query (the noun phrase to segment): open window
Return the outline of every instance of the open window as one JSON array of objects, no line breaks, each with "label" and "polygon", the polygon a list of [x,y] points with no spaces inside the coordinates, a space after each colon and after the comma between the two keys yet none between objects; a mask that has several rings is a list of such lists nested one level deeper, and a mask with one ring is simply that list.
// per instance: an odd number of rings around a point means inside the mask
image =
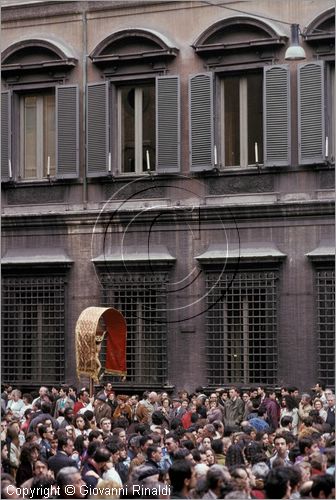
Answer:
[{"label": "open window", "polygon": [[88,145],[87,176],[94,177],[112,175],[140,175],[145,172],[172,173],[180,171],[180,88],[179,77],[167,75],[170,60],[176,56],[177,50],[169,40],[154,31],[131,29],[116,33],[104,40],[95,48],[90,57],[105,76],[105,82],[89,84],[88,89],[87,141]]},{"label": "open window", "polygon": [[78,141],[79,135],[78,129],[79,123],[78,86],[65,85],[66,77],[76,64],[76,60],[67,48],[45,39],[32,39],[15,43],[2,52],[2,70],[3,88],[1,104],[2,120],[2,152],[1,157],[2,181],[35,181],[51,178],[74,178],[78,176],[79,151]]},{"label": "open window", "polygon": [[286,43],[287,37],[272,23],[267,24],[252,16],[238,16],[217,22],[198,37],[192,47],[205,61],[210,72],[191,76],[189,93],[191,170],[198,171],[216,168],[245,167],[262,164],[270,166],[277,165],[288,165],[290,161],[290,95],[289,70],[287,65],[275,65],[274,61],[278,50]]}]

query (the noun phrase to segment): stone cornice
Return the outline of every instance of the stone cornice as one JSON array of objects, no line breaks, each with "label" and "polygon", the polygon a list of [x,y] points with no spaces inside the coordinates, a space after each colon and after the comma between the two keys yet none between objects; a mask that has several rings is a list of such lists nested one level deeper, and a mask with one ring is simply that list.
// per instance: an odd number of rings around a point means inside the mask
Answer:
[{"label": "stone cornice", "polygon": [[[64,211],[39,212],[35,213],[7,214],[2,215],[2,231],[21,228],[52,227],[59,227],[80,225],[90,226],[111,224],[126,224],[133,218],[133,224],[140,225],[151,223],[157,217],[157,224],[169,226],[173,224],[187,221],[194,222],[201,218],[202,224],[207,223],[211,224],[220,220],[224,222],[236,221],[257,220],[269,221],[274,219],[315,218],[319,217],[326,218],[333,217],[335,209],[334,201],[330,199],[284,203],[284,202],[273,203],[237,205],[204,205],[196,206],[181,205],[177,206],[164,204],[149,209],[145,207],[146,203],[139,204],[133,208],[123,209],[114,208],[103,212],[98,209],[79,209]],[[177,213],[179,217],[175,222],[172,218],[172,212]]]}]

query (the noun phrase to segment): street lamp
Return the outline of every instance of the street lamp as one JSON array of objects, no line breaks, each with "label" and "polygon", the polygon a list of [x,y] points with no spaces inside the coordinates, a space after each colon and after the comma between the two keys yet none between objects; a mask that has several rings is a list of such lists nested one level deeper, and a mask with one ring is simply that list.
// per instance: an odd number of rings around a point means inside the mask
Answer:
[{"label": "street lamp", "polygon": [[306,58],[305,50],[300,46],[299,41],[299,25],[297,24],[291,24],[291,44],[287,49],[285,55],[285,60],[290,60],[295,61],[307,59]]}]

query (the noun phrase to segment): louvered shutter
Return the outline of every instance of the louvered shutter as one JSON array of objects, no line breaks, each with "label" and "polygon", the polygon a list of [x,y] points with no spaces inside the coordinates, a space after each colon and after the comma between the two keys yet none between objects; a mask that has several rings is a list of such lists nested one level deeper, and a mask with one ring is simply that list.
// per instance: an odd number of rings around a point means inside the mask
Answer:
[{"label": "louvered shutter", "polygon": [[107,175],[108,169],[109,137],[109,82],[103,82],[105,83],[89,84],[87,90],[87,177],[95,177]]},{"label": "louvered shutter", "polygon": [[78,86],[60,86],[56,88],[56,176],[59,178],[74,178],[78,177],[79,161],[79,99]]},{"label": "louvered shutter", "polygon": [[9,161],[11,161],[11,95],[10,91],[6,91],[1,93],[1,181],[5,182],[9,180]]},{"label": "louvered shutter", "polygon": [[213,169],[214,138],[213,127],[213,82],[212,73],[201,73],[203,74],[192,75],[189,80],[189,119],[190,125],[189,129],[190,149],[190,163],[192,171],[199,171]]},{"label": "louvered shutter", "polygon": [[285,166],[290,164],[291,159],[290,150],[291,146],[290,135],[290,86],[289,65],[278,65],[264,68],[264,144],[264,162],[265,166]]},{"label": "louvered shutter", "polygon": [[324,106],[324,68],[323,61],[313,63],[301,64],[298,67],[298,126],[299,148],[299,164],[308,164],[321,163],[324,159],[325,135]]},{"label": "louvered shutter", "polygon": [[163,77],[157,77],[156,82],[156,170],[160,173],[172,173],[180,171],[180,81],[178,76],[165,76]]}]

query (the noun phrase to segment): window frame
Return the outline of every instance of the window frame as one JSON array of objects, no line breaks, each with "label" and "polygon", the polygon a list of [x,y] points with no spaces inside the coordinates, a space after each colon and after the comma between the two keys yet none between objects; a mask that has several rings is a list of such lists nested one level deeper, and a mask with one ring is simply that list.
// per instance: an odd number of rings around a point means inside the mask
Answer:
[{"label": "window frame", "polygon": [[[167,354],[168,338],[168,325],[165,319],[167,312],[166,308],[155,307],[155,317],[153,323],[146,320],[146,314],[129,314],[134,305],[138,311],[140,301],[138,299],[140,293],[151,294],[156,305],[167,304],[167,295],[165,291],[168,283],[169,275],[168,269],[157,269],[149,273],[141,263],[135,268],[134,263],[127,266],[126,273],[124,268],[117,266],[113,268],[113,272],[103,265],[99,270],[102,285],[101,300],[102,307],[114,303],[116,308],[122,310],[128,325],[128,338],[126,355],[128,370],[128,376],[124,386],[137,385],[143,386],[164,387],[168,384],[168,358]],[[140,380],[138,369],[142,361],[141,356],[141,343],[142,337],[139,333],[138,328],[149,337],[143,340],[145,346],[151,345],[155,341],[155,354],[158,360],[156,363],[150,361],[153,355],[152,351],[148,351],[146,365],[142,367],[144,376]],[[128,302],[128,310],[120,300],[120,296],[124,296],[124,300]],[[152,374],[157,380],[148,380]],[[104,357],[104,345],[101,352]],[[154,373],[155,364],[157,371]]]},{"label": "window frame", "polygon": [[[49,298],[48,289],[53,289],[58,282],[62,289],[63,308],[61,316],[54,303],[54,319],[62,318],[62,326],[60,328],[63,332],[58,337],[54,335],[51,339],[54,342],[59,344],[59,348],[57,352],[55,347],[55,355],[60,356],[59,364],[57,372],[59,376],[48,381],[45,380],[43,373],[43,361],[41,357],[43,354],[43,325],[41,325],[38,331],[33,332],[38,343],[33,357],[37,355],[39,360],[40,365],[37,369],[38,373],[42,377],[39,381],[34,378],[34,373],[32,372],[29,380],[21,375],[22,379],[18,379],[15,383],[24,386],[30,386],[45,383],[50,384],[54,383],[59,384],[64,382],[66,374],[65,358],[66,360],[67,324],[67,301],[68,281],[66,272],[61,269],[55,269],[46,268],[39,272],[37,268],[28,269],[27,266],[22,266],[20,275],[14,267],[9,266],[9,269],[2,275],[2,294],[4,294],[4,288],[5,284],[3,280],[9,280],[13,281],[13,286],[20,284],[20,282],[31,282],[31,288],[23,287],[24,293],[29,293],[29,290],[35,291],[35,296],[38,297],[44,282],[47,282],[47,292],[41,292],[46,294],[45,297]],[[20,345],[21,347],[21,358],[23,354],[23,340]],[[5,342],[4,324],[3,331],[2,342]],[[10,305],[6,314],[11,314],[10,309]],[[2,352],[10,350],[3,347]],[[25,301],[23,307],[28,307]],[[47,305],[42,303],[42,309]],[[23,371],[19,369],[18,376]],[[46,316],[49,323],[50,317]],[[20,355],[19,349],[17,349],[18,355]],[[2,316],[2,321],[4,321],[4,316]],[[4,307],[2,313],[4,315]]]},{"label": "window frame", "polygon": [[[264,81],[264,77],[262,68],[255,68],[247,70],[246,68],[240,71],[235,70],[219,72],[216,75],[216,82],[217,92],[220,96],[216,101],[215,109],[219,109],[219,119],[214,121],[220,124],[215,134],[216,139],[214,143],[219,145],[219,152],[220,164],[225,171],[229,169],[238,170],[248,169],[257,165],[264,165],[260,162],[248,163],[248,143],[249,139],[248,122],[248,105],[249,101],[248,92],[248,75],[261,75],[261,112],[263,117],[264,111],[263,106],[264,92],[263,87]],[[239,83],[239,149],[240,165],[225,165],[225,153],[226,147],[225,142],[225,79],[229,77],[239,77]],[[262,117],[261,129],[262,143],[258,145],[258,159],[263,156],[264,144],[264,121]]]},{"label": "window frame", "polygon": [[[57,142],[56,133],[56,94],[53,92],[54,102],[54,127],[55,131],[54,138],[54,146],[55,154],[54,161],[55,163],[52,167],[50,164],[50,172],[48,176],[48,166],[44,164],[44,159],[45,153],[44,149],[45,139],[45,129],[43,124],[44,118],[44,97],[49,93],[34,93],[27,89],[27,93],[20,94],[19,99],[19,170],[19,180],[25,182],[44,181],[56,175],[56,146]],[[26,177],[25,172],[25,128],[24,117],[25,115],[24,98],[28,96],[37,97],[37,103],[36,108],[37,112],[36,121],[36,148],[37,154],[36,177]],[[43,175],[46,169],[47,174]]]},{"label": "window frame", "polygon": [[[211,324],[214,323],[214,319],[211,320],[212,314],[216,320],[216,314],[221,314],[222,321],[224,326],[224,300],[218,300],[214,299],[215,304],[211,308],[210,295],[208,294],[209,305],[206,322],[207,364],[207,370],[208,386],[213,387],[217,386],[223,378],[229,383],[228,376],[227,347],[228,340],[225,336],[225,332],[220,330],[220,322],[218,316],[216,322],[217,327],[216,331],[211,330]],[[237,278],[241,275],[248,275],[263,274],[261,280],[267,281],[267,274],[273,273],[272,281],[274,288],[274,306],[272,313],[274,318],[275,334],[272,329],[273,334],[272,339],[268,338],[268,342],[272,341],[273,348],[270,354],[276,360],[277,348],[277,343],[279,340],[279,322],[280,312],[278,304],[280,271],[279,267],[268,263],[263,266],[259,265],[250,265],[246,263],[237,270],[235,266],[230,264],[225,270],[224,274],[228,276],[233,275],[234,279],[231,284],[237,283]],[[244,385],[258,383],[273,386],[277,384],[279,367],[272,362],[272,366],[274,366],[272,377],[268,376],[267,380],[261,379],[249,378],[248,373],[243,372],[243,380],[238,381]],[[205,270],[206,276],[206,288],[208,289],[213,274],[218,279],[218,268],[207,265]],[[218,380],[214,380],[212,366],[216,365],[216,370],[220,370],[221,375],[218,375]],[[244,359],[249,365],[249,354],[244,353]],[[256,295],[260,287],[254,287],[253,297]],[[221,331],[221,346],[216,340]],[[230,383],[238,383],[234,374]],[[241,322],[241,330],[245,337],[245,333],[243,322]],[[217,361],[213,359],[214,355],[211,356],[211,350],[216,353]],[[218,358],[219,354],[222,361],[222,365],[220,368]],[[239,294],[241,294],[242,287],[239,281]],[[248,290],[244,288],[245,295],[248,294]],[[267,302],[268,293],[266,293],[265,300]],[[233,293],[229,283],[229,290]],[[225,294],[224,299],[229,295]],[[215,340],[211,340],[212,335]],[[270,363],[270,360],[264,363]]]},{"label": "window frame", "polygon": [[[154,148],[155,154],[154,156],[155,168],[152,168],[152,163],[149,163],[151,167],[149,171],[154,173],[157,171],[156,164],[156,147],[157,149],[156,139],[156,78],[148,78],[135,81],[135,94],[135,103],[134,107],[135,115],[134,120],[135,124],[134,129],[135,163],[134,172],[125,172],[123,165],[122,142],[123,144],[122,131],[122,88],[130,85],[131,81],[125,81],[121,84],[113,83],[112,97],[109,106],[109,111],[113,120],[113,109],[116,108],[116,115],[114,112],[114,118],[117,124],[117,134],[110,136],[110,142],[112,145],[112,149],[116,150],[116,173],[121,176],[140,176],[145,174],[148,170],[143,170],[143,147],[144,147],[142,118],[143,114],[143,92],[139,92],[141,88],[151,84],[153,80],[154,94],[154,129],[155,141]],[[117,146],[113,148],[113,142]],[[112,154],[110,150],[109,157]],[[112,133],[113,135],[113,126],[112,128]]]},{"label": "window frame", "polygon": [[[335,321],[335,271],[332,265],[327,265],[320,262],[316,262],[314,271],[315,293],[316,315],[316,329],[317,351],[318,354],[317,359],[317,365],[318,379],[329,385],[335,386],[335,374],[334,370],[335,360],[335,351],[329,346],[328,339],[328,333],[334,339]],[[329,305],[329,311],[333,311],[333,327],[328,330],[321,328],[322,322],[322,318],[326,317],[327,311],[323,316],[320,309],[327,309],[326,304],[328,302],[327,293],[322,290],[323,285],[322,280],[326,281],[328,279],[333,279],[333,307]],[[328,350],[328,346],[330,357],[334,356],[334,359],[328,364],[333,367],[330,371],[332,372],[329,379],[328,368],[325,370],[322,369],[325,359],[322,354],[321,350]],[[321,295],[323,298],[323,304],[325,307],[320,307]],[[322,336],[323,331],[327,336],[324,340]],[[330,273],[329,277],[319,275],[325,274]],[[323,375],[323,371],[327,372],[327,377]]]}]

